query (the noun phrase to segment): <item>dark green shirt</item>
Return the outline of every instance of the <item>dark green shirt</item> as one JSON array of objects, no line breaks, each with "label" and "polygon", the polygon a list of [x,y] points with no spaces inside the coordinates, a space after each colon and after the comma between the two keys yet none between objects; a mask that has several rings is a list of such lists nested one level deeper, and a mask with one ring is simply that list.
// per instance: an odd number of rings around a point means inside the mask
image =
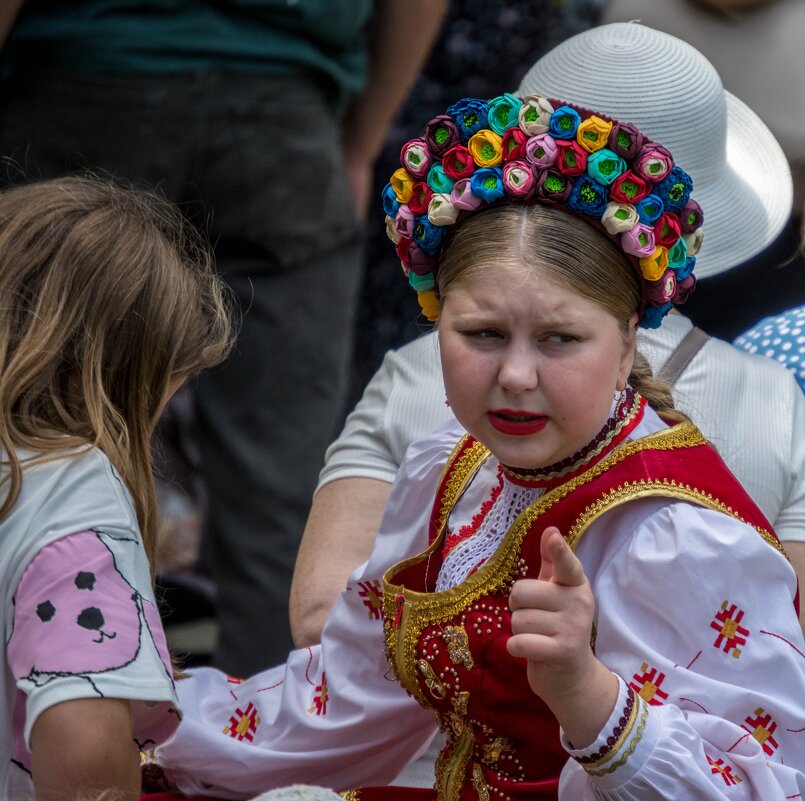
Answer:
[{"label": "dark green shirt", "polygon": [[335,105],[342,108],[364,83],[367,66],[365,28],[373,7],[372,0],[28,0],[24,5],[3,52],[5,75],[42,70],[82,74],[159,73],[189,71],[247,71],[279,74],[313,72],[331,81],[337,100]]}]

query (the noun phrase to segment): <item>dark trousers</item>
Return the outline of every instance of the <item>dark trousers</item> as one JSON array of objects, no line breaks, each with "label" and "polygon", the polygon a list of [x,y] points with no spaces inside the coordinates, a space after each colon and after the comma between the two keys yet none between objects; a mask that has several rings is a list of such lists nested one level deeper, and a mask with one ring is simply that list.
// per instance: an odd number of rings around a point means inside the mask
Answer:
[{"label": "dark trousers", "polygon": [[291,646],[287,605],[293,563],[325,449],[340,424],[361,266],[361,244],[341,159],[337,126],[324,101],[323,92],[309,79],[233,73],[104,77],[38,75],[5,83],[0,98],[0,152],[12,162],[3,171],[3,181],[55,176],[87,168],[159,189],[200,223],[214,243],[218,268],[239,299],[244,314],[235,352],[225,364],[204,374],[194,383],[199,429],[200,469],[208,501],[209,568],[218,590],[219,643],[214,662],[226,672],[242,676],[283,660]]}]

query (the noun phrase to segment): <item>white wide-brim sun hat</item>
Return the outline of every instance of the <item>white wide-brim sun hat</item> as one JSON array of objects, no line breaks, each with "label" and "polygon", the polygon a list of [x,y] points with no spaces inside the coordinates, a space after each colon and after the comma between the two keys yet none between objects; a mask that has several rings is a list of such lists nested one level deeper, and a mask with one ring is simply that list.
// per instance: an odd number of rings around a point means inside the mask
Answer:
[{"label": "white wide-brim sun hat", "polygon": [[791,172],[782,149],[767,126],[746,104],[724,89],[717,71],[701,53],[680,39],[632,21],[598,26],[565,40],[537,61],[523,78],[516,95],[536,94],[563,100],[637,126],[641,132],[669,149],[676,163],[691,176],[694,186],[692,196],[703,208],[704,243],[695,263],[698,278],[714,276],[749,260],[774,242],[790,218],[793,199]]}]

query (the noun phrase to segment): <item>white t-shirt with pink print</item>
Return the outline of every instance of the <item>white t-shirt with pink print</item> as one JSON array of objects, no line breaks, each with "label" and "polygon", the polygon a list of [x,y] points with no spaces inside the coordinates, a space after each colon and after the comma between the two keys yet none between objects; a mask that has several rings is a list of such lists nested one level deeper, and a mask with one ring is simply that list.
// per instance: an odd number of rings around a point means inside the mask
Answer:
[{"label": "white t-shirt with pink print", "polygon": [[[33,723],[44,710],[60,702],[85,698],[123,698],[132,701],[133,741],[147,751],[171,735],[180,719],[168,651],[150,580],[150,572],[131,498],[108,458],[96,448],[57,454],[55,459],[25,464],[21,494],[10,513],[0,521],[0,579],[6,659],[0,682],[0,797],[24,801],[34,798],[28,744]],[[7,464],[0,461],[0,480],[7,474]],[[29,460],[34,454],[21,452],[19,457]]]}]

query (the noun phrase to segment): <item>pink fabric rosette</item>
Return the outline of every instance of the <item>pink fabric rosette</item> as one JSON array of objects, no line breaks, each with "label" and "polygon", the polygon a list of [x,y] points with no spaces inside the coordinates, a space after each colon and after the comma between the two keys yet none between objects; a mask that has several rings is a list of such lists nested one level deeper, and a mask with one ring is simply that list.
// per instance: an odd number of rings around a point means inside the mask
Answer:
[{"label": "pink fabric rosette", "polygon": [[432,158],[427,145],[424,139],[418,138],[407,141],[402,147],[400,154],[400,160],[403,165],[410,175],[420,178],[426,175],[432,162]]},{"label": "pink fabric rosette", "polygon": [[648,142],[642,148],[636,162],[636,170],[639,175],[649,181],[656,182],[663,180],[670,172],[674,165],[673,157],[668,149],[653,142]]},{"label": "pink fabric rosette", "polygon": [[657,247],[653,228],[642,223],[637,223],[632,229],[620,235],[621,247],[625,252],[638,258],[642,258],[651,256]]},{"label": "pink fabric rosette", "polygon": [[545,133],[530,137],[526,145],[526,160],[530,163],[537,167],[549,167],[555,164],[558,152],[556,140],[549,134]]},{"label": "pink fabric rosette", "polygon": [[482,200],[471,192],[470,178],[462,178],[457,181],[451,192],[451,200],[454,206],[462,211],[472,211],[478,208],[481,204]]},{"label": "pink fabric rosette", "polygon": [[395,219],[396,228],[401,237],[412,239],[413,234],[414,214],[408,205],[402,205],[398,210]]},{"label": "pink fabric rosette", "polygon": [[504,163],[502,174],[503,185],[507,195],[525,201],[534,195],[536,188],[536,178],[533,167],[524,160],[515,160]]}]

